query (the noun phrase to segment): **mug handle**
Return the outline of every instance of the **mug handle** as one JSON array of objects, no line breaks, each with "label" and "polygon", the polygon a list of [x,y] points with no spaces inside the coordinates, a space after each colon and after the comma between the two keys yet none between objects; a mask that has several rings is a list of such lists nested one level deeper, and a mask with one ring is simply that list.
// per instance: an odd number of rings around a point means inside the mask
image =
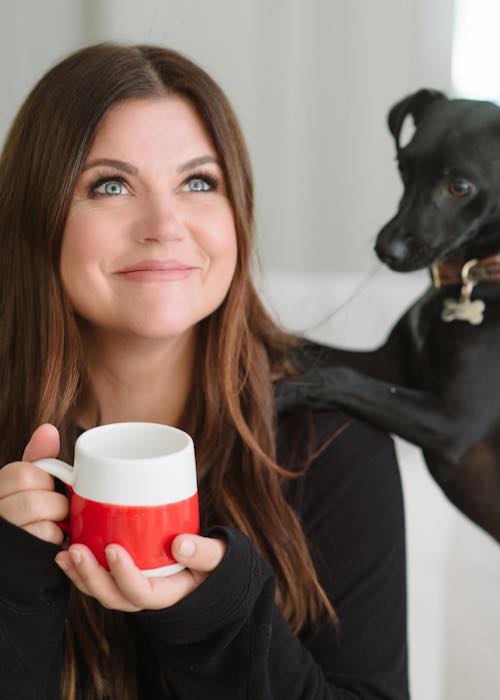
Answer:
[{"label": "mug handle", "polygon": [[58,478],[68,485],[73,486],[75,479],[75,469],[61,460],[53,458],[44,458],[46,459],[33,460],[31,463],[52,475]]},{"label": "mug handle", "polygon": [[[75,479],[75,469],[61,460],[53,458],[43,458],[45,459],[34,460],[32,464],[58,478],[68,486],[68,497],[70,498],[73,491],[73,486]],[[56,523],[66,535],[69,535],[69,521],[67,519]]]}]

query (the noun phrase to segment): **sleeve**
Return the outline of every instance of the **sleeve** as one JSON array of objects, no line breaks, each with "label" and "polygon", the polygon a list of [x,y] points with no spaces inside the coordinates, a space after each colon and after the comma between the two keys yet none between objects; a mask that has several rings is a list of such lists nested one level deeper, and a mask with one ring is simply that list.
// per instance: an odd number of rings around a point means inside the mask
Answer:
[{"label": "sleeve", "polygon": [[8,700],[55,700],[60,698],[59,685],[62,664],[64,620],[69,589],[69,582],[53,561],[60,548],[42,540],[0,517],[0,699]]},{"label": "sleeve", "polygon": [[[333,441],[310,469],[310,477],[304,483],[303,512],[304,526],[320,580],[338,615],[339,626],[324,620],[316,630],[306,630],[297,638],[274,603],[275,587],[273,574],[247,538],[238,530],[223,528],[210,532],[208,536],[225,536],[229,545],[224,559],[216,570],[188,597],[168,610],[133,613],[155,651],[159,665],[166,677],[176,699],[191,700],[230,697],[234,700],[400,700],[407,700],[404,529],[399,473],[390,439],[371,438],[371,429],[364,428]],[[364,464],[351,464],[350,457],[357,454]]]}]

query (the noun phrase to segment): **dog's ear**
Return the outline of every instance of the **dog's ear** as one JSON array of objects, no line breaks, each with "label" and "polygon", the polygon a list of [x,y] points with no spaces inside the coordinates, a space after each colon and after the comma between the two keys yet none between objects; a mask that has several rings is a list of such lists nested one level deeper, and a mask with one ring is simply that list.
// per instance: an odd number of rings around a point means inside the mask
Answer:
[{"label": "dog's ear", "polygon": [[406,97],[394,105],[391,109],[388,116],[388,123],[389,129],[396,143],[398,153],[400,149],[399,139],[402,126],[405,119],[408,115],[412,116],[415,126],[417,126],[425,109],[432,103],[438,100],[447,99],[446,95],[438,90],[428,89],[422,89]]}]

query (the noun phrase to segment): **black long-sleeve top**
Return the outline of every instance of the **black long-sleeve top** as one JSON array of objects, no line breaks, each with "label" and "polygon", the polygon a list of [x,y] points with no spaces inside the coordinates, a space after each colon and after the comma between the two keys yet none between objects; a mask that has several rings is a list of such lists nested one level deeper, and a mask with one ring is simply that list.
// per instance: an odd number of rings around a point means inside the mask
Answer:
[{"label": "black long-sleeve top", "polygon": [[[202,534],[225,537],[229,546],[222,562],[194,592],[169,609],[129,613],[137,645],[137,675],[142,699],[151,700],[171,697],[183,700],[401,700],[409,697],[407,679],[405,548],[403,505],[399,472],[391,439],[360,421],[347,418],[338,411],[314,412],[313,421],[319,442],[329,435],[337,434],[300,479],[288,483],[287,497],[299,516],[320,581],[339,618],[338,628],[326,618],[295,636],[274,602],[275,584],[272,571],[246,536],[234,528],[218,527]],[[60,548],[41,540],[0,518],[0,700],[53,700],[58,698],[63,647],[63,627],[70,582],[53,561]],[[296,421],[290,431],[283,422],[279,441],[283,464],[302,449]],[[170,687],[169,696],[161,689],[159,669],[164,671]]]}]

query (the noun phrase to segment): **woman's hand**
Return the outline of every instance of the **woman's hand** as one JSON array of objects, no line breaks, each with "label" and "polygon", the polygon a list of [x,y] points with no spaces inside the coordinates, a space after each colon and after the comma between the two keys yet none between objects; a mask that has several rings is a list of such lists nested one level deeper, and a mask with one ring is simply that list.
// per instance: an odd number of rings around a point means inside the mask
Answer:
[{"label": "woman's hand", "polygon": [[21,461],[9,463],[0,470],[0,516],[42,540],[58,545],[62,544],[64,536],[62,530],[56,523],[67,518],[69,507],[68,498],[56,492],[54,478],[30,462],[36,459],[58,456],[60,448],[59,434],[54,425],[44,424],[36,429],[26,447]]},{"label": "woman's hand", "polygon": [[200,536],[183,534],[176,537],[172,545],[172,554],[178,562],[190,567],[168,577],[146,577],[135,565],[131,557],[123,547],[115,544],[108,546],[105,551],[111,571],[109,572],[99,564],[89,548],[81,544],[73,545],[66,551],[59,553],[55,560],[78,589],[83,593],[97,599],[104,608],[128,612],[136,612],[142,610],[154,610],[169,607],[183,599],[202,583],[223,559],[227,546],[223,540],[208,538]]}]

